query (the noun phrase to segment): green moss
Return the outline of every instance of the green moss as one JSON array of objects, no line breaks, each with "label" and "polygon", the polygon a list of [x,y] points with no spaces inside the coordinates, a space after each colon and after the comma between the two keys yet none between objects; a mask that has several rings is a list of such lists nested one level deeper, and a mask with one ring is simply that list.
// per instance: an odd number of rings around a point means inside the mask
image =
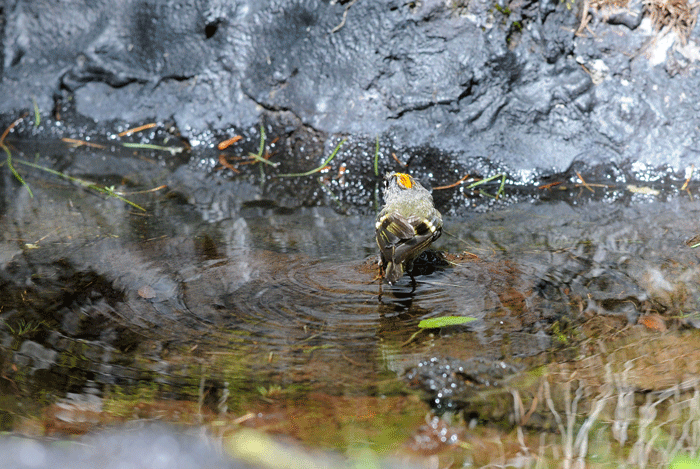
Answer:
[{"label": "green moss", "polygon": [[504,15],[508,16],[512,13],[510,9],[507,6],[505,7],[500,6],[497,2],[496,4],[495,2],[494,7],[496,10]]}]

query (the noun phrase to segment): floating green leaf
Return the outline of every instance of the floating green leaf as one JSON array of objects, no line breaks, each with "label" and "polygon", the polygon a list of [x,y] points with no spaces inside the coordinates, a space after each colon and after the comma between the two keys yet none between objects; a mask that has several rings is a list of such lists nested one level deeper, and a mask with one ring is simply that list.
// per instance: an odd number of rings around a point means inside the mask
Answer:
[{"label": "floating green leaf", "polygon": [[673,459],[670,465],[670,469],[697,469],[700,465],[700,459],[693,459],[686,455],[680,454]]},{"label": "floating green leaf", "polygon": [[446,317],[428,318],[430,319],[421,320],[418,325],[419,328],[426,329],[438,328],[455,325],[458,325],[477,320],[477,318],[465,316],[444,316]]}]

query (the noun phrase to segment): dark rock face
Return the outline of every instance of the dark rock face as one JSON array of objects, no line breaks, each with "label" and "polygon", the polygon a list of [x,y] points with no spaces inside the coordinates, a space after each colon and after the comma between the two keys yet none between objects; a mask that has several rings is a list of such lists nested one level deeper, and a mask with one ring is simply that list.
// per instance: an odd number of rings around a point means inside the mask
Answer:
[{"label": "dark rock face", "polygon": [[181,133],[197,144],[211,144],[215,134],[233,128],[250,128],[264,117],[277,121],[281,112],[294,115],[301,124],[327,135],[348,134],[369,141],[380,135],[402,148],[426,147],[445,153],[466,168],[486,162],[509,172],[514,181],[527,181],[536,175],[563,172],[577,161],[588,166],[613,165],[638,176],[667,167],[678,173],[695,161],[700,120],[695,106],[700,101],[696,60],[699,54],[697,27],[684,44],[674,32],[662,37],[642,21],[639,4],[629,11],[595,14],[578,36],[581,15],[574,3],[547,0],[502,6],[484,2],[429,0],[410,2],[392,0],[343,2],[314,0],[132,0],[120,3],[101,0],[61,2],[16,0],[2,8],[3,24],[0,116],[8,124],[20,111],[31,108],[32,96],[44,112],[69,99],[79,114],[105,125],[109,122],[139,123],[145,120],[174,120]]}]

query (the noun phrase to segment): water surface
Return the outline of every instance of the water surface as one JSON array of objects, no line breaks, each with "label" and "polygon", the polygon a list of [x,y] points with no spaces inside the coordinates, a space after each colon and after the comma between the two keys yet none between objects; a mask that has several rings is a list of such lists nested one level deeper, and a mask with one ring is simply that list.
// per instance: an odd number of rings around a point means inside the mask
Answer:
[{"label": "water surface", "polygon": [[[2,367],[0,421],[3,430],[43,435],[84,433],[127,420],[150,419],[192,424],[216,422],[232,432],[242,424],[289,436],[316,447],[348,449],[361,443],[383,454],[449,454],[449,459],[488,463],[465,431],[467,427],[508,440],[514,427],[526,430],[534,464],[542,435],[560,444],[555,406],[570,405],[577,386],[587,388],[576,429],[593,413],[597,396],[611,407],[602,429],[623,418],[613,412],[613,396],[632,394],[697,391],[695,362],[662,355],[674,340],[685,355],[694,354],[699,301],[697,255],[685,242],[700,232],[700,205],[691,194],[668,187],[658,195],[631,193],[627,197],[591,198],[583,191],[534,197],[495,203],[491,210],[470,213],[462,207],[444,206],[445,232],[413,281],[406,277],[394,287],[378,282],[372,202],[347,212],[333,204],[312,206],[290,204],[291,198],[271,197],[275,181],[203,171],[199,165],[162,159],[149,154],[69,150],[52,144],[16,150],[18,159],[39,153],[38,163],[120,191],[146,211],[42,171],[21,169],[34,197],[5,169],[0,178],[0,363]],[[417,325],[424,319],[455,315],[473,318],[468,324],[421,331]],[[656,451],[663,462],[693,445],[676,435],[677,451]],[[619,454],[629,454],[631,439],[610,438]],[[671,434],[682,435],[682,423],[664,422]],[[298,183],[317,185],[318,175]],[[553,389],[547,406],[544,383]],[[638,368],[642,355],[653,362]],[[653,364],[654,354],[666,361]]]}]

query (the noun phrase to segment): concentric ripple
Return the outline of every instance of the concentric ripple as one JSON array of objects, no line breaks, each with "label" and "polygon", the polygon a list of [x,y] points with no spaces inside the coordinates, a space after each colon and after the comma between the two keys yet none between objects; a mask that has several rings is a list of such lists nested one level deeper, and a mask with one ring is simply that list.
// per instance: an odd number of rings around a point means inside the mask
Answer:
[{"label": "concentric ripple", "polygon": [[373,336],[378,319],[377,308],[379,288],[369,271],[364,271],[362,262],[338,264],[292,257],[286,262],[275,263],[257,278],[243,285],[223,300],[230,312],[231,326],[245,330],[255,335],[258,340],[266,338],[273,340],[301,339],[318,334],[349,339]]},{"label": "concentric ripple", "polygon": [[227,327],[247,332],[259,342],[299,341],[312,337],[348,343],[376,340],[379,331],[391,330],[409,336],[416,331],[417,322],[424,318],[442,315],[468,315],[482,319],[489,309],[502,305],[498,295],[489,291],[489,285],[493,286],[495,276],[482,266],[452,266],[425,276],[417,276],[414,284],[407,276],[394,287],[376,281],[377,269],[374,259],[350,262],[335,262],[288,256],[287,258],[265,263],[266,268],[253,279],[243,284],[222,299],[228,314]]}]

